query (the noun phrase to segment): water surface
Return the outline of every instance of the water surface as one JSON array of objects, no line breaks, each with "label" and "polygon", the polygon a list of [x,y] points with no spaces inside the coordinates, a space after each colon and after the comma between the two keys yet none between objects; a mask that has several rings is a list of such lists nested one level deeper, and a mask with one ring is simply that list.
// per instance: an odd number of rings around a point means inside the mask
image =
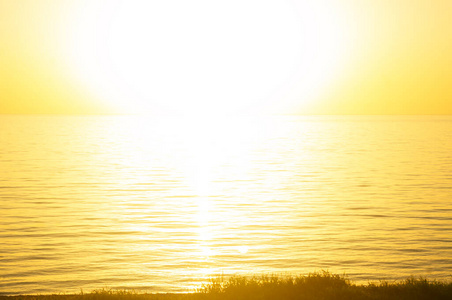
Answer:
[{"label": "water surface", "polygon": [[188,119],[117,116],[12,116],[2,115],[0,123],[0,294],[70,292],[106,287],[117,288],[136,288],[154,292],[185,291],[197,285],[213,274],[282,273],[305,273],[323,269],[346,274],[353,280],[401,279],[411,275],[421,275],[438,279],[450,279],[452,265],[452,116],[336,117],[212,118]]}]

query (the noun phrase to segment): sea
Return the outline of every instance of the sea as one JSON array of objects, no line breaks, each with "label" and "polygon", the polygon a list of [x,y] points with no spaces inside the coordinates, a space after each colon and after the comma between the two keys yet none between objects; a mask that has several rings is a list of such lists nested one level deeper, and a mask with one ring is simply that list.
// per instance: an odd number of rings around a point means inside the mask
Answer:
[{"label": "sea", "polygon": [[356,283],[403,280],[412,275],[445,281],[452,279],[452,116],[242,116],[238,117],[202,116],[193,117],[64,115],[0,115],[0,295],[90,292],[97,289],[134,289],[141,292],[191,292],[212,277],[236,275],[298,275],[326,271],[346,276]]}]

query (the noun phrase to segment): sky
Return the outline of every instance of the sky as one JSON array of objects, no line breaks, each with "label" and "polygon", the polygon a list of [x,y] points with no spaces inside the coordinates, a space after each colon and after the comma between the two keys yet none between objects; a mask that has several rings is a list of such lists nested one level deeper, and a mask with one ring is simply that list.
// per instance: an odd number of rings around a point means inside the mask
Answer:
[{"label": "sky", "polygon": [[78,0],[0,0],[0,114],[76,114],[155,113],[207,114],[223,113],[346,114],[452,114],[452,1],[446,0],[383,0],[379,1],[337,0],[300,1],[294,0],[164,1]]}]

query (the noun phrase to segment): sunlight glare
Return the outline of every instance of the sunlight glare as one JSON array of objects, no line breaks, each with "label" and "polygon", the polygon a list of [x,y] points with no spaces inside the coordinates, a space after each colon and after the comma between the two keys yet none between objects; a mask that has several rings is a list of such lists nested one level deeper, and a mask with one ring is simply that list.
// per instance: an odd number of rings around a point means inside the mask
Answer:
[{"label": "sunlight glare", "polygon": [[168,1],[107,1],[96,0],[85,4],[84,9],[74,9],[74,39],[69,45],[72,55],[73,67],[81,80],[100,99],[122,113],[172,113],[189,115],[246,112],[261,112],[286,107],[290,104],[311,101],[314,92],[318,92],[335,73],[345,50],[344,28],[338,9],[322,2],[308,3],[296,1],[258,0],[236,0],[216,2],[203,0],[189,1],[174,0]]}]

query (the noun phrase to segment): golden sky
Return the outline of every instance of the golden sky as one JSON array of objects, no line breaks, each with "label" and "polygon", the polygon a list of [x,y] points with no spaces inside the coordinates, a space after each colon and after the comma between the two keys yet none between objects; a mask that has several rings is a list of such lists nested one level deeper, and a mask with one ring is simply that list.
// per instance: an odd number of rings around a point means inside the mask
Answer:
[{"label": "golden sky", "polygon": [[196,113],[241,112],[269,112],[299,114],[452,114],[452,0],[383,0],[379,1],[337,0],[300,1],[294,0],[167,1],[75,0],[0,0],[0,113],[75,113],[168,112]]}]

